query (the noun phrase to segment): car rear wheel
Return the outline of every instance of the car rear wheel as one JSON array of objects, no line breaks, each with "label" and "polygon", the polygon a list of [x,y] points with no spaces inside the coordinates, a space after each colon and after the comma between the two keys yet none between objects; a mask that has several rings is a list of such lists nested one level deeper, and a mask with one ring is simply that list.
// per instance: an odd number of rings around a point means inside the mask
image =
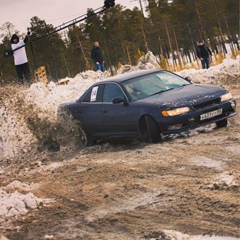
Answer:
[{"label": "car rear wheel", "polygon": [[79,128],[80,144],[84,147],[90,146],[94,145],[94,141],[84,129],[85,128],[81,127]]},{"label": "car rear wheel", "polygon": [[228,121],[229,120],[226,119],[216,122],[217,129],[218,128],[226,127],[228,123]]},{"label": "car rear wheel", "polygon": [[157,124],[154,119],[148,116],[145,117],[146,124],[148,135],[148,141],[152,143],[157,143],[161,141],[162,140],[161,137],[159,128]]}]

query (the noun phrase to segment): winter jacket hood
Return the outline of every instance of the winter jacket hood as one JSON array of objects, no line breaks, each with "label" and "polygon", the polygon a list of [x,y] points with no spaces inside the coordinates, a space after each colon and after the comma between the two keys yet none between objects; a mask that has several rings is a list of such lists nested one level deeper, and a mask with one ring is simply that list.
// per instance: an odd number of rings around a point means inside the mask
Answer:
[{"label": "winter jacket hood", "polygon": [[15,34],[13,34],[11,38],[11,43],[14,44],[16,43],[12,40],[17,39],[17,44],[19,41],[19,37]]}]

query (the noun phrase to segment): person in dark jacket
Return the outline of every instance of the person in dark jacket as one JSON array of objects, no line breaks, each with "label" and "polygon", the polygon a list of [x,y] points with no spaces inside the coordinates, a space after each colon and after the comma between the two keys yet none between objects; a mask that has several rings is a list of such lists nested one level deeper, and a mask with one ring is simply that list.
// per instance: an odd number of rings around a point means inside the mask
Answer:
[{"label": "person in dark jacket", "polygon": [[11,47],[13,51],[14,63],[16,68],[18,79],[19,84],[24,84],[23,77],[24,76],[28,84],[30,85],[30,71],[27,56],[25,48],[25,45],[28,40],[28,36],[30,34],[28,31],[28,35],[24,38],[24,40],[20,40],[18,36],[15,34],[12,35],[11,40]]},{"label": "person in dark jacket", "polygon": [[198,43],[198,45],[196,49],[197,55],[197,56],[201,61],[202,67],[203,69],[211,67],[210,66],[210,61],[212,54],[211,50],[208,47],[201,39]]},{"label": "person in dark jacket", "polygon": [[99,70],[103,72],[105,71],[103,55],[99,45],[99,42],[94,42],[93,49],[92,47],[91,53],[91,57],[95,65],[96,69],[97,72]]}]

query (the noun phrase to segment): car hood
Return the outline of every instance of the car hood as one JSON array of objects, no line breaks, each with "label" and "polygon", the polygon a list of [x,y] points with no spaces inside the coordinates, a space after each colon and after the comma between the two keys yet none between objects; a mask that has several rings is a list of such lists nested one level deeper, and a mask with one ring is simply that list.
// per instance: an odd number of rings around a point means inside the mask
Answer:
[{"label": "car hood", "polygon": [[175,107],[198,104],[210,101],[217,98],[226,93],[227,93],[227,90],[221,87],[210,85],[195,84],[191,84],[179,88],[160,93],[152,96],[148,98],[143,99],[146,103],[151,104],[157,103],[159,105],[167,107]]}]

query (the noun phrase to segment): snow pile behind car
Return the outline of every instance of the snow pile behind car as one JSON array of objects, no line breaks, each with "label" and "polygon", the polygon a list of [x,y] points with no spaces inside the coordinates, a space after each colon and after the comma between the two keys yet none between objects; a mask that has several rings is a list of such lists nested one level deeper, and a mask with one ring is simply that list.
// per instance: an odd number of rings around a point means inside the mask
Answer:
[{"label": "snow pile behind car", "polygon": [[[79,98],[86,89],[95,82],[106,78],[110,76],[110,73],[106,71],[105,73],[92,71],[85,71],[87,72],[80,73],[73,78],[68,78],[70,84],[66,85],[58,85],[52,82],[50,82],[47,88],[41,83],[33,83],[29,89],[11,87],[2,89],[1,92],[8,92],[0,102],[0,114],[2,117],[0,120],[1,131],[0,129],[0,160],[9,157],[11,157],[18,153],[31,151],[31,144],[44,137],[44,133],[48,130],[51,123],[55,121],[57,108],[60,103],[73,101]],[[240,69],[239,65],[240,55],[236,60],[230,59],[224,60],[222,64],[209,68],[211,69],[198,70],[192,69],[188,70],[184,70],[178,73],[184,77],[188,75],[194,83],[207,83],[225,86],[229,84],[238,84],[238,80],[240,75]],[[123,66],[118,70],[118,74],[141,69],[145,66],[145,69],[155,68],[158,64],[156,58],[149,52],[145,57],[140,59],[138,65],[134,67],[128,66]]]}]

